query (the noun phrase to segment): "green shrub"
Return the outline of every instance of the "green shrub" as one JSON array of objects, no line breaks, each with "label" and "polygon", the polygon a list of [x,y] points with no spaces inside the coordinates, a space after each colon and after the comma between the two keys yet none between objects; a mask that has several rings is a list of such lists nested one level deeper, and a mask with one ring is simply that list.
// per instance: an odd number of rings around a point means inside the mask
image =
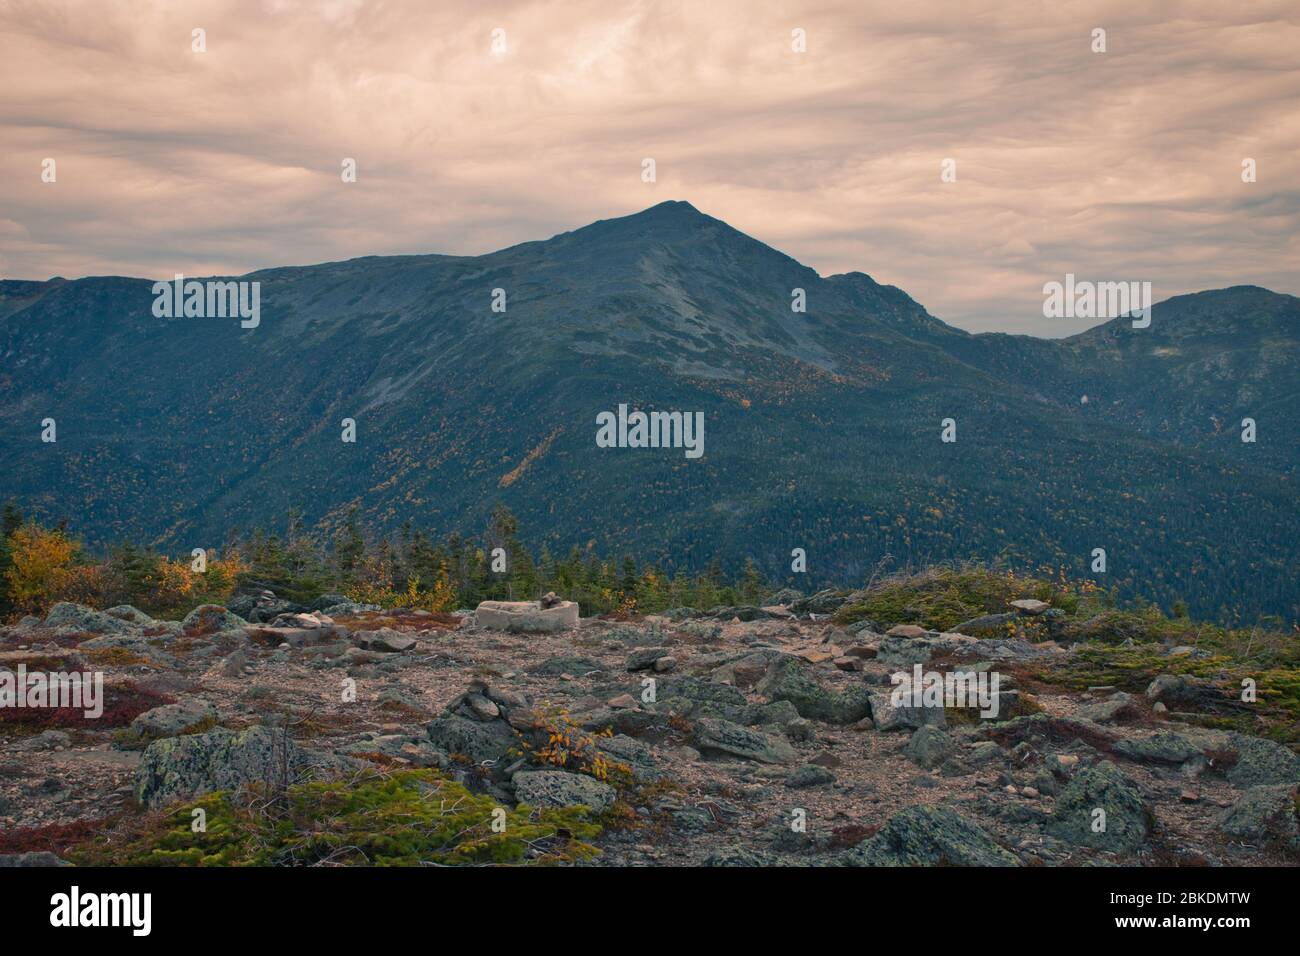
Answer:
[{"label": "green shrub", "polygon": [[[214,793],[138,821],[135,833],[102,837],[70,850],[68,858],[79,865],[147,866],[456,865],[565,863],[589,859],[600,852],[588,842],[601,832],[586,808],[543,809],[501,807],[491,797],[475,794],[435,770],[404,770],[390,774],[375,769],[351,779],[294,785],[277,801],[253,788],[238,800],[228,792]],[[193,832],[194,810],[202,810],[206,817],[205,832]],[[494,829],[494,817],[505,824]]]}]

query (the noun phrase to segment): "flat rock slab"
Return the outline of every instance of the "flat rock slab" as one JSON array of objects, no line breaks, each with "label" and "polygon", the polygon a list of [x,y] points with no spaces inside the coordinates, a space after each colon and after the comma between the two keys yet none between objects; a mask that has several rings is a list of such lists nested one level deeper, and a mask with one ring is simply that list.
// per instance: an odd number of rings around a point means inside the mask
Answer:
[{"label": "flat rock slab", "polygon": [[351,636],[347,629],[336,625],[324,625],[313,628],[285,627],[275,627],[259,625],[252,625],[241,628],[249,640],[265,646],[277,647],[281,644],[287,644],[294,648],[320,644],[324,644],[347,639]]},{"label": "flat rock slab", "polygon": [[474,615],[478,626],[501,631],[523,633],[551,633],[575,627],[579,619],[579,606],[574,602],[564,601],[553,607],[543,608],[538,601],[519,602],[485,601],[479,604]]},{"label": "flat rock slab", "polygon": [[617,791],[612,787],[589,776],[561,771],[518,771],[513,778],[516,798],[521,802],[533,807],[565,807],[583,805],[598,813],[608,809],[617,800]]}]

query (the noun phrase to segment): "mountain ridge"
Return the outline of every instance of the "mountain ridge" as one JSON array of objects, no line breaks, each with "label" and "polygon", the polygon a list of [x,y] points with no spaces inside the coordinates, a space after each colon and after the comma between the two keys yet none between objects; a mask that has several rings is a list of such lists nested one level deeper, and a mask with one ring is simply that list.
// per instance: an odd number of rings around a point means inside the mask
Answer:
[{"label": "mountain ridge", "polygon": [[[848,582],[889,555],[900,564],[976,558],[1085,568],[1093,547],[1106,545],[1123,560],[1110,576],[1122,590],[1168,601],[1183,590],[1203,614],[1235,609],[1295,616],[1297,439],[1284,409],[1300,388],[1299,299],[1245,285],[1156,303],[1149,335],[1104,322],[1098,335],[1052,339],[959,331],[934,317],[903,291],[856,272],[826,277],[685,203],[670,203],[480,256],[366,257],[247,273],[263,284],[261,326],[245,330],[234,320],[153,318],[151,280],[116,277],[0,284],[0,493],[41,514],[66,518],[93,543],[132,537],[170,548],[213,547],[233,527],[279,523],[287,509],[301,507],[315,533],[330,536],[354,506],[376,532],[393,531],[408,518],[439,532],[480,529],[498,498],[552,551],[574,545],[656,552],[670,566],[753,560],[779,576],[797,545],[817,553],[814,575]],[[704,413],[707,441],[703,459],[594,447],[595,415],[619,406]],[[1242,584],[1205,586],[1207,573],[1263,580],[1253,598]],[[1234,423],[1251,414],[1260,421],[1260,442],[1240,443]],[[59,422],[58,443],[42,445],[37,425],[48,416]],[[1175,353],[1149,354],[1185,322]],[[342,419],[357,421],[357,444],[339,442]],[[791,311],[791,289],[806,288],[807,313]],[[957,443],[940,442],[941,421],[957,420]],[[492,289],[506,290],[506,312],[491,312]]]}]

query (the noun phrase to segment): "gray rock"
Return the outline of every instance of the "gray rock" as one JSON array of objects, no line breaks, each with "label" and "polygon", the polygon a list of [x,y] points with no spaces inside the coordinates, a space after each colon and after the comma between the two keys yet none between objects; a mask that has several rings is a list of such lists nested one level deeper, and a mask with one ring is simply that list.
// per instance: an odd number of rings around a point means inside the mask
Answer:
[{"label": "gray rock", "polygon": [[534,807],[561,807],[585,805],[598,814],[609,808],[617,799],[617,791],[607,784],[585,775],[569,773],[563,771],[518,771],[512,779],[518,801]]},{"label": "gray rock", "polygon": [[105,609],[103,613],[140,628],[148,627],[157,623],[151,616],[128,604],[123,604]]},{"label": "gray rock", "polygon": [[917,805],[905,809],[891,818],[879,833],[845,853],[840,861],[847,866],[1020,866],[1020,860],[994,840],[986,831],[949,808]]},{"label": "gray rock", "polygon": [[947,726],[946,712],[943,707],[929,707],[905,703],[895,706],[892,690],[878,690],[870,692],[870,712],[876,729],[885,732],[908,730],[913,730],[922,726],[930,725],[942,728]]},{"label": "gray rock", "polygon": [[853,723],[871,714],[870,692],[865,687],[855,686],[841,693],[830,692],[816,680],[808,663],[796,657],[783,657],[773,662],[756,688],[757,692],[774,701],[786,700],[792,703],[801,717],[841,724]]},{"label": "gray rock", "polygon": [[194,608],[181,622],[183,633],[189,636],[204,636],[227,631],[242,631],[247,623],[243,618],[218,605],[206,604]]},{"label": "gray rock", "polygon": [[836,778],[834,773],[826,768],[814,764],[810,764],[799,768],[786,777],[785,786],[795,789],[800,789],[826,785],[834,782]]},{"label": "gray rock", "polygon": [[649,747],[640,741],[626,735],[620,734],[610,737],[597,737],[596,742],[597,749],[613,761],[624,764],[630,768],[635,779],[639,781],[653,781],[663,776],[656,768],[655,762]]},{"label": "gray rock", "polygon": [[703,862],[704,867],[765,867],[779,865],[777,859],[768,854],[738,845],[733,845],[718,849],[709,855]]},{"label": "gray rock", "polygon": [[1202,755],[1203,749],[1184,736],[1169,732],[1162,732],[1146,738],[1138,739],[1122,739],[1112,747],[1115,753],[1137,762],[1179,764]]},{"label": "gray rock", "polygon": [[1270,740],[1234,733],[1229,736],[1229,746],[1237,755],[1236,763],[1227,771],[1227,779],[1237,787],[1250,787],[1279,784],[1295,784],[1300,782],[1300,757],[1284,746]]},{"label": "gray rock", "polygon": [[398,653],[406,651],[416,646],[417,641],[407,635],[390,628],[382,628],[377,630],[359,631],[353,633],[353,639],[356,644],[364,649],[372,651]]},{"label": "gray rock", "polygon": [[1134,700],[1129,694],[1120,691],[1103,700],[1084,704],[1077,709],[1075,714],[1076,718],[1090,720],[1100,723],[1114,722],[1134,712]]},{"label": "gray rock", "polygon": [[1009,605],[1026,615],[1031,616],[1036,616],[1042,614],[1050,608],[1050,604],[1036,599],[1021,599],[1009,602]]},{"label": "gray rock", "polygon": [[[1074,844],[1117,853],[1135,850],[1147,840],[1152,824],[1152,817],[1136,786],[1108,760],[1080,770],[1060,793],[1046,829],[1050,835]],[[1100,826],[1101,817],[1096,814],[1097,809],[1104,811],[1104,829],[1094,829],[1094,825]]]},{"label": "gray rock", "polygon": [[47,851],[34,851],[25,853],[11,854],[0,854],[0,868],[64,867],[73,865]]},{"label": "gray rock", "polygon": [[788,763],[794,759],[795,751],[788,741],[782,738],[769,736],[728,721],[714,718],[701,718],[695,722],[691,744],[702,753],[723,754],[770,764]]},{"label": "gray rock", "polygon": [[426,732],[431,743],[444,753],[464,755],[476,763],[500,760],[518,741],[517,735],[502,721],[482,722],[455,715],[447,715],[436,719],[427,725]]},{"label": "gray rock", "polygon": [[1296,787],[1288,783],[1251,787],[1218,818],[1217,826],[1221,831],[1238,839],[1260,845],[1275,842],[1293,850],[1300,850],[1300,826],[1297,822]]},{"label": "gray rock", "polygon": [[479,604],[474,616],[478,626],[495,630],[522,633],[552,633],[577,626],[579,619],[579,609],[577,603],[564,601],[553,607],[542,607],[539,602],[519,602],[485,601]]},{"label": "gray rock", "polygon": [[926,725],[915,730],[904,750],[904,754],[917,765],[925,769],[933,769],[939,766],[953,753],[954,747],[952,739],[944,730],[932,725]]},{"label": "gray rock", "polygon": [[533,676],[559,676],[563,674],[568,674],[574,676],[581,676],[588,673],[605,671],[604,665],[586,658],[576,657],[551,657],[526,671]]},{"label": "gray rock", "polygon": [[304,750],[282,733],[259,726],[238,732],[219,727],[201,734],[166,738],[151,743],[144,752],[136,772],[135,796],[146,808],[155,809],[173,802],[220,790],[234,790],[256,782],[276,786],[295,782],[308,772],[314,762]]},{"label": "gray rock", "polygon": [[954,629],[958,632],[979,636],[1007,636],[1007,624],[1016,621],[1018,615],[1014,612],[985,615],[963,622]]},{"label": "gray rock", "polygon": [[118,618],[82,605],[69,602],[59,602],[54,605],[47,615],[44,623],[46,627],[53,627],[92,634],[107,635],[125,635],[132,634],[136,631],[130,624]]},{"label": "gray rock", "polygon": [[789,605],[790,609],[796,613],[812,613],[826,615],[833,613],[844,605],[848,596],[846,592],[829,589],[825,589],[815,593],[809,597],[796,599]]},{"label": "gray rock", "polygon": [[68,747],[71,743],[71,736],[65,732],[53,729],[48,729],[36,735],[23,739],[16,740],[9,745],[11,750],[22,752],[31,752],[55,749],[59,747]]},{"label": "gray rock", "polygon": [[183,731],[209,720],[215,720],[218,716],[218,711],[211,703],[197,698],[193,698],[179,703],[159,706],[138,715],[131,723],[132,730],[150,738],[176,737]]},{"label": "gray rock", "polygon": [[650,669],[662,658],[667,658],[671,651],[665,647],[652,647],[635,650],[629,654],[626,665],[626,671],[633,672]]},{"label": "gray rock", "polygon": [[499,706],[481,693],[467,693],[464,701],[471,711],[471,715],[477,719],[485,721],[498,718],[501,713]]}]

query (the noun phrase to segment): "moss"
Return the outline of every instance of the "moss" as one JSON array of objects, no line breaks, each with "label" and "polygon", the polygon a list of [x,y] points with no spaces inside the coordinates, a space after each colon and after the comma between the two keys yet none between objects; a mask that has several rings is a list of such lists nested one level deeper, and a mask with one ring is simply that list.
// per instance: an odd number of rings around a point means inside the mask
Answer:
[{"label": "moss", "polygon": [[[135,832],[105,836],[71,849],[67,858],[80,865],[149,866],[370,865],[458,865],[563,863],[589,859],[600,852],[588,842],[601,832],[584,807],[558,809],[504,808],[488,796],[478,795],[434,770],[407,770],[389,774],[376,770],[345,780],[293,785],[276,801],[254,789],[238,803],[229,792],[212,794],[137,821]],[[196,809],[206,816],[205,832],[192,832]]]},{"label": "moss", "polygon": [[1202,678],[1220,692],[1225,702],[1240,699],[1242,679],[1250,678],[1256,682],[1257,702],[1247,709],[1225,707],[1226,713],[1206,712],[1196,721],[1200,726],[1264,736],[1300,750],[1300,666],[1279,662],[1279,657],[1267,648],[1248,658],[1232,655],[1231,649],[1244,650],[1244,643],[1236,633],[1218,632],[1215,640],[1202,642],[1206,650],[1218,646],[1219,652],[1207,657],[1169,656],[1161,644],[1143,644],[1127,647],[1092,644],[1081,646],[1065,661],[1047,666],[1033,666],[1016,669],[1017,675],[1033,681],[1078,691],[1096,685],[1113,686],[1131,693],[1143,693],[1152,680],[1161,673]]},{"label": "moss", "polygon": [[80,652],[89,664],[101,666],[125,667],[149,663],[146,659],[126,648],[119,647],[84,650]]},{"label": "moss", "polygon": [[841,608],[834,617],[835,623],[843,626],[867,619],[887,628],[899,623],[911,623],[935,630],[951,630],[963,622],[983,615],[1008,612],[1010,600],[1033,598],[1060,606],[1067,605],[1067,614],[1077,607],[1078,597],[1044,580],[972,567],[958,569],[933,569],[922,574],[892,578],[873,586],[862,595],[862,600]]}]

